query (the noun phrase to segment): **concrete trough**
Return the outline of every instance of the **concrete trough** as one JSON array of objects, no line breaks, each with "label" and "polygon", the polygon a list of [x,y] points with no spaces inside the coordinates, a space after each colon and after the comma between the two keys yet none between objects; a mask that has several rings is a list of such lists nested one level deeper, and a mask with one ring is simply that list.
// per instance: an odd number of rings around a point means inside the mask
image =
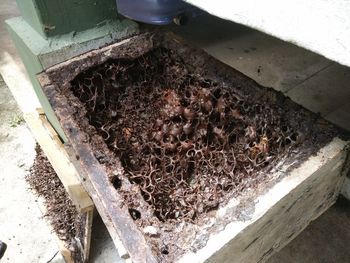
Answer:
[{"label": "concrete trough", "polygon": [[[69,141],[66,146],[72,162],[81,170],[80,179],[93,200],[121,256],[134,262],[264,262],[275,252],[281,249],[302,231],[309,223],[320,215],[335,202],[342,186],[349,166],[348,159],[348,142],[340,131],[316,115],[307,111],[271,89],[265,88],[233,69],[209,56],[202,51],[191,47],[182,40],[168,33],[143,33],[117,43],[84,54],[52,67],[39,74],[38,79]],[[104,137],[88,118],[88,103],[83,103],[74,92],[74,84],[81,75],[95,70],[99,67],[120,61],[131,61],[129,66],[146,57],[148,53],[159,48],[170,50],[184,63],[188,74],[205,80],[209,80],[226,89],[232,89],[249,103],[271,105],[283,113],[287,122],[293,123],[301,129],[301,139],[297,141],[272,164],[257,172],[253,185],[247,184],[237,192],[228,191],[215,207],[201,212],[189,219],[177,215],[170,218],[157,216],[155,203],[147,202],[141,186],[130,179],[125,164],[108,146]],[[125,70],[122,78],[128,78]],[[133,200],[131,208],[129,199]]]}]

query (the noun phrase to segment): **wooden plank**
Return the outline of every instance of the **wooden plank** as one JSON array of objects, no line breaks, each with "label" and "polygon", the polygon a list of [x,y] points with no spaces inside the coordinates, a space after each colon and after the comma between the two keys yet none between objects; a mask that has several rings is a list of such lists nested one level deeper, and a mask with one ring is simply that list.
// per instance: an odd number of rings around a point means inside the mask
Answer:
[{"label": "wooden plank", "polygon": [[90,253],[91,247],[91,241],[92,227],[94,214],[94,210],[91,210],[86,212],[86,223],[84,228],[85,236],[84,241],[83,239],[84,248],[83,252],[83,256],[86,262],[88,261]]},{"label": "wooden plank", "polygon": [[[0,66],[0,73],[11,92],[17,102],[19,107],[23,113],[24,118],[37,141],[40,145],[45,153],[65,188],[77,209],[86,219],[83,231],[84,238],[80,241],[82,246],[81,250],[83,255],[84,261],[88,260],[90,250],[91,232],[94,205],[91,199],[81,184],[78,178],[76,169],[70,161],[69,158],[59,137],[48,121],[43,111],[31,85],[22,69],[8,53],[4,53]],[[74,262],[72,255],[66,244],[58,238],[50,226],[54,237],[57,242],[61,253],[67,263]],[[41,199],[39,206],[44,216],[46,209]]]},{"label": "wooden plank", "polygon": [[49,131],[46,127],[50,125],[46,119],[41,117],[37,112],[32,113],[25,113],[24,118],[35,138],[42,148],[57,174],[79,212],[86,212],[93,209],[93,202],[81,184],[78,178],[77,171],[70,161],[68,156],[64,149],[63,144],[57,140],[57,134],[52,134],[54,130]]},{"label": "wooden plank", "polygon": [[62,141],[59,136],[55,130],[49,122],[45,114],[43,109],[42,108],[38,108],[37,111],[39,115],[39,117],[42,122],[42,123],[47,130],[51,138],[60,145],[62,144]]},{"label": "wooden plank", "polygon": [[5,52],[0,66],[0,72],[4,80],[18,104],[23,113],[24,118],[37,141],[40,145],[47,156],[53,167],[77,208],[81,212],[85,212],[93,209],[93,202],[81,185],[74,167],[69,160],[68,156],[65,151],[62,143],[59,139],[57,134],[44,115],[39,102],[31,85],[25,74],[10,55]]}]

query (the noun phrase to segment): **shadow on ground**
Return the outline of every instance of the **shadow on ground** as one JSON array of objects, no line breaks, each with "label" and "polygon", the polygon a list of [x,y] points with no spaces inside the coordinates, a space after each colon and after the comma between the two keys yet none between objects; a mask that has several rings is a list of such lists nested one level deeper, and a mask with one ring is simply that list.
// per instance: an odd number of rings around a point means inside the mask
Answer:
[{"label": "shadow on ground", "polygon": [[350,262],[350,201],[341,196],[336,203],[322,215],[318,219],[314,221],[298,236],[288,245],[270,259],[267,263],[339,263],[343,263]]}]

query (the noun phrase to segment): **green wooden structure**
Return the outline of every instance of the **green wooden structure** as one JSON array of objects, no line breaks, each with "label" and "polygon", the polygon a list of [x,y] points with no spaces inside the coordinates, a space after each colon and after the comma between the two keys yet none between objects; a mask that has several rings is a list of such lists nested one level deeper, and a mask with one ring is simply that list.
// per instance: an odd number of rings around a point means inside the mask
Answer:
[{"label": "green wooden structure", "polygon": [[47,99],[43,93],[40,85],[36,78],[36,74],[47,68],[71,58],[94,49],[96,49],[134,34],[138,31],[137,24],[131,21],[118,16],[116,2],[116,0],[17,0],[17,4],[21,13],[20,17],[13,18],[6,21],[8,29],[26,68],[35,91],[44,110],[48,119],[51,123],[63,141],[67,140],[55,116]]}]

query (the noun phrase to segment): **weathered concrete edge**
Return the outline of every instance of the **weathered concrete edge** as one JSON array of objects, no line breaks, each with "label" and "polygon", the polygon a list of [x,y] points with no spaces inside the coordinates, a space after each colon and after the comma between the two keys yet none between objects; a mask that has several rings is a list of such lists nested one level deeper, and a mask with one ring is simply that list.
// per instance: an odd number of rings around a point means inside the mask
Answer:
[{"label": "weathered concrete edge", "polygon": [[[243,1],[233,1],[185,0],[185,1],[206,11],[211,14],[252,28],[320,54],[330,59],[346,66],[350,66],[350,59],[348,46],[350,42],[349,33],[349,26],[350,20],[348,15],[350,8],[349,1],[344,0],[340,1],[319,1],[315,0],[307,1],[289,1],[278,1],[274,0],[260,1],[249,0]],[[300,17],[307,17],[308,19],[300,19]]]},{"label": "weathered concrete edge", "polygon": [[[292,191],[296,189],[311,177],[325,165],[337,157],[343,152],[348,150],[347,148],[350,144],[350,142],[346,142],[338,138],[334,138],[331,142],[320,150],[317,155],[311,157],[299,167],[295,169],[287,176],[275,185],[263,195],[257,198],[254,213],[249,221],[235,221],[228,224],[224,230],[211,237],[205,247],[199,250],[195,253],[191,252],[184,255],[178,262],[204,262],[211,258],[216,253],[220,251],[223,247],[227,246],[229,242],[237,237],[240,233],[263,217],[269,211],[275,206],[278,205],[279,201],[288,196]],[[328,207],[325,207],[316,217],[323,213]],[[342,183],[346,175],[342,174]],[[237,262],[232,257],[230,262]],[[344,158],[342,164],[346,163]],[[334,170],[340,167],[334,167],[333,170]],[[345,157],[348,153],[343,154]],[[310,219],[314,220],[315,218]]]}]

